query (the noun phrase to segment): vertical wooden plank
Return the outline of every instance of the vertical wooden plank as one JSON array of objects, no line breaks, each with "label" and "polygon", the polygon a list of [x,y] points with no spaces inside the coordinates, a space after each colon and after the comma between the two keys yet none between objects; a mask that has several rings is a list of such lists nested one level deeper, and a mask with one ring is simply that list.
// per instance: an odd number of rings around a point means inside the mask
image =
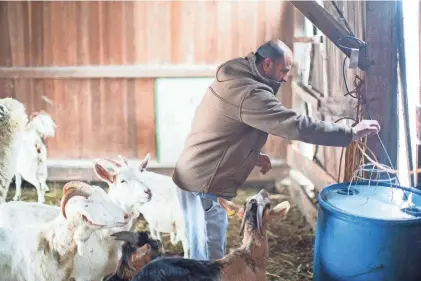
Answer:
[{"label": "vertical wooden plank", "polygon": [[205,63],[206,59],[206,52],[207,50],[206,46],[210,44],[208,41],[209,34],[206,32],[206,28],[210,25],[208,22],[209,18],[213,16],[206,10],[211,2],[204,1],[200,1],[195,4],[195,17],[194,34],[193,41],[195,42],[194,55],[194,60],[195,64],[201,64]]},{"label": "vertical wooden plank", "polygon": [[[90,79],[90,86],[91,104],[89,109],[91,117],[91,135],[96,137],[92,141],[92,145],[90,155],[95,155],[95,157],[102,157],[103,147],[102,141],[99,141],[104,138],[102,134],[104,125],[103,120],[104,109],[103,105],[104,95],[104,80],[100,77],[99,79]],[[104,2],[89,2],[89,24],[88,28],[89,32],[89,64],[94,65],[101,64],[104,56],[104,39],[102,35],[103,31],[102,20],[103,7]]]},{"label": "vertical wooden plank", "polygon": [[0,43],[0,66],[12,66],[12,48],[10,39],[12,38],[11,33],[14,27],[11,21],[8,13],[10,9],[10,7],[16,3],[4,2],[0,2],[0,34],[1,38]]},{"label": "vertical wooden plank", "polygon": [[[53,64],[53,49],[52,24],[51,7],[53,3],[51,2],[43,2],[43,17],[42,21],[43,29],[43,65],[49,66]],[[45,103],[44,108],[51,116],[56,123],[57,127],[56,132],[62,128],[59,127],[60,121],[57,116],[57,105],[55,97],[55,87],[54,83],[52,79],[42,79],[44,86],[44,91],[43,95],[46,100],[51,101],[52,104]],[[46,138],[46,145],[48,149],[48,158],[55,158],[60,152],[60,142],[57,142],[56,138],[57,136],[53,138]]]},{"label": "vertical wooden plank", "polygon": [[[79,128],[81,117],[78,104],[81,88],[80,81],[76,80],[67,80],[53,79],[55,95],[54,99],[56,104],[55,111],[55,115],[57,123],[57,133],[54,140],[59,148],[56,152],[55,157],[76,158],[80,157]],[[53,65],[76,65],[77,61],[76,52],[77,52],[76,37],[76,2],[54,2],[51,6],[51,35],[53,38]]]},{"label": "vertical wooden plank", "polygon": [[170,36],[171,40],[170,43],[172,47],[171,52],[171,63],[173,64],[177,63],[181,61],[180,55],[182,52],[182,47],[181,45],[183,41],[180,37],[181,22],[179,19],[182,9],[182,2],[180,1],[172,1],[171,4],[171,23]]},{"label": "vertical wooden plank", "polygon": [[[136,115],[135,92],[135,79],[126,79],[127,88],[126,91],[127,98],[126,101],[126,106],[125,117],[127,121],[127,158],[137,158],[137,136]],[[134,19],[139,17],[139,15],[135,16],[135,12],[137,8],[137,4],[142,2],[127,2],[124,7],[125,7],[126,28],[126,54],[125,63],[130,64],[134,64],[137,60],[137,48],[139,45],[139,50],[143,49],[143,42],[136,42],[136,31],[138,27],[140,31],[144,27],[135,25],[136,20]]]},{"label": "vertical wooden plank", "polygon": [[218,46],[220,39],[221,41],[220,35],[222,34],[218,34],[217,15],[217,5],[218,5],[216,1],[212,1],[210,2],[206,2],[206,12],[207,20],[205,25],[205,29],[201,32],[206,33],[206,43],[204,47],[205,57],[205,62],[208,64],[217,64],[222,62],[217,55],[217,51],[215,47]]},{"label": "vertical wooden plank", "polygon": [[1,79],[0,80],[0,98],[4,98],[9,97],[15,98],[14,84],[14,80],[13,79],[3,78]]},{"label": "vertical wooden plank", "polygon": [[[14,31],[14,18],[15,14],[9,12],[13,9],[12,8],[14,3],[0,2],[0,32],[2,40],[0,42],[0,65],[5,66],[9,66],[13,65],[15,54],[16,53],[14,48],[16,44],[16,40],[12,40],[16,38]],[[16,98],[15,85],[14,79],[0,79],[0,87],[1,92],[0,94],[2,98],[7,97],[11,97]]]},{"label": "vertical wooden plank", "polygon": [[244,4],[240,2],[236,2],[232,1],[234,2],[229,2],[231,6],[231,16],[232,26],[230,34],[230,39],[232,42],[228,60],[229,59],[240,56],[239,55],[239,42],[242,41],[239,30],[240,29],[239,22],[240,24],[239,9]]},{"label": "vertical wooden plank", "polygon": [[[127,155],[127,123],[126,114],[127,110],[126,95],[126,83],[125,79],[104,79],[104,99],[103,104],[105,112],[103,133],[101,136],[109,141],[105,143],[107,156],[115,155],[119,153],[123,155]],[[125,59],[125,55],[126,49],[125,45],[126,37],[126,31],[124,21],[124,2],[104,2],[104,16],[102,22],[104,27],[103,31],[104,45],[104,64],[121,64]]]},{"label": "vertical wooden plank", "polygon": [[240,40],[238,42],[239,47],[237,56],[246,56],[250,52],[254,52],[257,46],[256,42],[257,38],[257,13],[259,4],[256,0],[255,2],[249,2],[241,4],[238,10],[236,26],[236,30],[237,28]]},{"label": "vertical wooden plank", "polygon": [[[373,63],[367,71],[366,76],[365,90],[369,104],[369,111],[372,119],[378,120],[381,127],[380,137],[383,142],[393,164],[396,168],[397,158],[397,143],[398,139],[397,116],[397,54],[396,14],[398,2],[393,1],[377,2],[366,1],[367,14],[366,33],[366,44],[371,47],[367,49],[367,56]],[[368,137],[368,145],[373,151],[382,164],[390,165],[388,158],[380,143],[377,135]]]},{"label": "vertical wooden plank", "polygon": [[[28,34],[29,24],[27,18],[27,3],[21,2],[17,2],[13,3],[8,3],[8,10],[6,15],[9,19],[9,36],[11,51],[11,65],[16,66],[25,66],[29,65],[27,59],[28,47],[24,47],[29,45]],[[22,79],[14,79],[14,97],[25,105],[27,114],[29,114],[33,111],[32,104],[32,92],[30,86],[33,81]]]},{"label": "vertical wooden plank", "polygon": [[[146,40],[146,32],[147,28],[146,23],[146,18],[145,16],[147,12],[146,9],[146,2],[141,1],[137,1],[133,3],[133,9],[131,14],[129,9],[128,11],[133,19],[134,38],[135,56],[135,60],[136,64],[142,64],[147,62],[147,51],[148,43]],[[172,41],[170,41],[170,46],[175,47],[172,45]],[[167,31],[171,34],[171,29]]]},{"label": "vertical wooden plank", "polygon": [[232,4],[228,1],[217,1],[217,34],[219,35],[217,47],[215,54],[217,55],[218,61],[223,62],[232,58],[231,55],[232,45],[237,43],[232,39],[232,32],[233,28],[231,8]]},{"label": "vertical wooden plank", "polygon": [[[95,138],[92,134],[93,127],[94,125],[92,119],[92,99],[93,99],[91,91],[91,79],[82,79],[80,82],[79,112],[81,117],[79,121],[79,154],[81,158],[94,158],[95,154],[93,153],[94,147],[94,142]],[[90,10],[94,3],[86,2],[78,2],[76,8],[76,16],[77,28],[76,33],[77,43],[77,65],[90,65],[90,58],[89,47],[90,39],[93,34],[90,34],[89,23]]]},{"label": "vertical wooden plank", "polygon": [[138,151],[137,158],[144,158],[146,155],[146,153],[151,153],[151,157],[156,160],[156,139],[155,108],[155,104],[154,91],[155,79],[135,79],[135,92],[134,96],[136,112],[137,136]]},{"label": "vertical wooden plank", "polygon": [[[175,1],[171,3],[171,44],[172,48],[171,59],[171,63],[175,64],[194,63],[195,42],[191,39],[195,37],[194,36],[194,28],[196,16],[195,15],[195,7],[199,4],[195,2],[183,1]],[[149,20],[147,24],[149,27]]]},{"label": "vertical wooden plank", "polygon": [[[44,56],[43,50],[44,46],[44,38],[43,14],[44,2],[32,2],[30,8],[31,20],[30,24],[31,44],[30,43],[32,52],[31,65],[36,66],[43,66],[44,60],[43,56]],[[43,79],[35,79],[31,82],[33,83],[32,94],[33,110],[38,111],[45,108],[45,104],[42,98],[44,91],[44,83]]]},{"label": "vertical wooden plank", "polygon": [[[170,15],[172,16],[170,10],[171,6],[170,2],[151,1],[146,3],[146,10],[145,19],[146,31],[145,29],[147,46],[146,55],[148,63],[169,63],[170,55],[169,57],[170,47],[170,36],[168,32],[170,29]],[[183,20],[182,18],[178,18],[175,20]],[[171,32],[175,30],[172,27]],[[188,42],[191,40],[183,40]],[[185,38],[191,38],[190,36]]]},{"label": "vertical wooden plank", "polygon": [[257,35],[257,45],[259,46],[264,43],[268,39],[267,35],[266,24],[267,18],[266,20],[267,14],[266,7],[266,3],[262,1],[259,1],[259,5],[257,13],[258,14],[257,18],[257,22],[256,22],[258,30]]}]

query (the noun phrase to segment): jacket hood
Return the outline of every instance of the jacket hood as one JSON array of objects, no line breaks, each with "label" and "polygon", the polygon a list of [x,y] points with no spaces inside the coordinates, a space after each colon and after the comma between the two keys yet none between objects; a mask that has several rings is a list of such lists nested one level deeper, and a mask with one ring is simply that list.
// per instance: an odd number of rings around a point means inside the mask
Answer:
[{"label": "jacket hood", "polygon": [[273,89],[275,96],[282,83],[275,80],[264,77],[260,74],[257,68],[255,60],[256,58],[255,53],[251,52],[244,58],[237,58],[226,62],[218,67],[216,74],[216,78],[218,82],[224,82],[237,79],[241,79],[248,78],[267,85]]}]

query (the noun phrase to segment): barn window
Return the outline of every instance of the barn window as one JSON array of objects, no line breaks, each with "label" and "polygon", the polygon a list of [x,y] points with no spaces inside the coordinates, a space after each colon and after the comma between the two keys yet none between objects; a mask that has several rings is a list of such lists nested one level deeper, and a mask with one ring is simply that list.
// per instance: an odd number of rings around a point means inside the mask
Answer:
[{"label": "barn window", "polygon": [[200,102],[206,90],[212,82],[214,78],[208,77],[202,78],[162,78],[156,79],[155,90],[156,133],[157,143],[157,160],[162,164],[174,165],[179,157],[184,146],[185,139],[190,131],[192,121],[196,107]]}]

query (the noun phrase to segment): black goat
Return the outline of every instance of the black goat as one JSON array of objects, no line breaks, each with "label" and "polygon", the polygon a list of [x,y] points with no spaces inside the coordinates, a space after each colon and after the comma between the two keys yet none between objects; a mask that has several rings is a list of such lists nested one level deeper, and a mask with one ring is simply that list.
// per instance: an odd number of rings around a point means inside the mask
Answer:
[{"label": "black goat", "polygon": [[143,268],[144,265],[162,254],[162,243],[158,240],[150,239],[147,232],[137,232],[123,231],[110,235],[116,238],[115,240],[125,241],[122,246],[122,255],[114,272],[106,276],[101,280],[105,281],[130,281],[136,273]]}]

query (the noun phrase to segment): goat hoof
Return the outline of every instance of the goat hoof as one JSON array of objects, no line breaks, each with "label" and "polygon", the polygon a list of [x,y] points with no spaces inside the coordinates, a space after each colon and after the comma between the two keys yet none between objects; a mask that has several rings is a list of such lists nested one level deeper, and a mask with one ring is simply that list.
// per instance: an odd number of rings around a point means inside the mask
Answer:
[{"label": "goat hoof", "polygon": [[19,196],[14,196],[13,199],[15,201],[20,201],[21,197]]}]

